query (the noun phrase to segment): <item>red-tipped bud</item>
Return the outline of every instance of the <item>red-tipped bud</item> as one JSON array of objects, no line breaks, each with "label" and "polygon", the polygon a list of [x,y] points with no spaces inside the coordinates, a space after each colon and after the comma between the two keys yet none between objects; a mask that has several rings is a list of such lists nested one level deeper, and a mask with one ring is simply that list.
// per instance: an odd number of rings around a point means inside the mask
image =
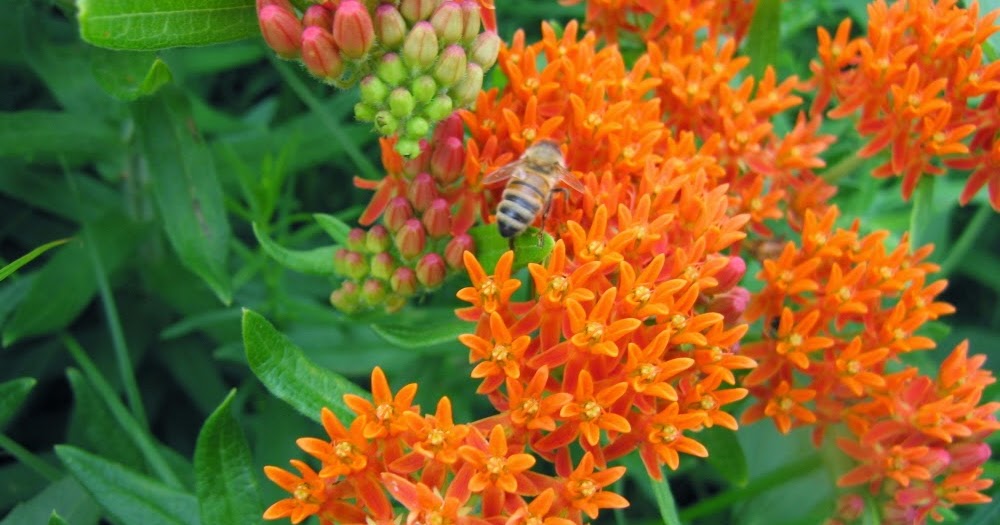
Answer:
[{"label": "red-tipped bud", "polygon": [[357,309],[359,301],[359,290],[357,285],[349,280],[341,284],[340,288],[332,292],[330,298],[331,304],[339,310],[349,314],[354,313]]},{"label": "red-tipped bud", "polygon": [[451,0],[444,0],[432,14],[430,21],[440,41],[446,44],[454,43],[460,41],[463,35],[464,29],[462,10],[458,3]]},{"label": "red-tipped bud", "polygon": [[456,113],[445,119],[441,120],[436,128],[432,139],[434,144],[438,144],[450,138],[464,139],[464,127],[461,119]]},{"label": "red-tipped bud", "polygon": [[453,45],[448,46],[441,54],[441,56],[433,71],[434,78],[444,87],[449,87],[461,80],[466,71],[467,61],[466,54],[463,48],[459,45]]},{"label": "red-tipped bud", "polygon": [[401,45],[406,35],[407,29],[406,23],[402,15],[398,9],[391,4],[382,4],[375,10],[375,23],[376,31],[380,44],[384,47],[390,49],[394,49]]},{"label": "red-tipped bud", "polygon": [[313,26],[328,30],[332,29],[332,24],[333,16],[331,10],[322,5],[314,4],[309,7],[305,12],[302,19],[303,25],[307,27]]},{"label": "red-tipped bud", "polygon": [[366,7],[359,0],[343,0],[335,11],[333,23],[333,37],[341,51],[347,58],[358,59],[363,58],[373,46],[375,37],[373,22]]},{"label": "red-tipped bud", "polygon": [[426,246],[426,234],[423,226],[419,220],[415,219],[410,219],[397,231],[394,238],[396,247],[403,259],[412,259],[422,253]]},{"label": "red-tipped bud", "polygon": [[746,309],[750,301],[750,294],[747,289],[740,287],[734,287],[728,291],[714,296],[708,308],[710,310],[724,315],[724,325],[731,326],[738,322]]},{"label": "red-tipped bud", "polygon": [[366,279],[363,284],[361,289],[360,296],[361,300],[369,306],[375,306],[380,305],[385,298],[388,292],[386,285],[382,281],[375,279]]},{"label": "red-tipped bud", "polygon": [[403,172],[407,179],[411,180],[418,174],[428,170],[429,160],[429,153],[425,153],[405,160],[403,164]]},{"label": "red-tipped bud", "polygon": [[375,225],[370,228],[367,233],[365,239],[365,248],[370,253],[380,253],[386,251],[391,244],[391,237],[385,226],[381,225]]},{"label": "red-tipped bud", "polygon": [[333,262],[333,266],[334,272],[338,275],[347,275],[347,255],[352,252],[345,248],[338,248],[335,252]]},{"label": "red-tipped bud", "polygon": [[405,88],[400,87],[395,89],[389,94],[388,101],[390,112],[395,116],[401,118],[410,116],[416,107],[416,101],[413,95]]},{"label": "red-tipped bud", "polygon": [[429,22],[418,22],[410,31],[405,40],[402,50],[402,54],[405,62],[412,67],[424,69],[430,67],[435,61],[437,57],[439,48],[437,36],[433,27]]},{"label": "red-tipped bud", "polygon": [[422,20],[426,20],[430,16],[439,0],[401,0],[399,9],[404,18],[412,24]]},{"label": "red-tipped bud", "polygon": [[937,448],[932,448],[924,454],[921,459],[921,463],[930,473],[931,477],[936,477],[942,474],[948,468],[951,461],[950,455],[944,450]]},{"label": "red-tipped bud", "polygon": [[361,252],[365,252],[366,232],[360,228],[352,228],[349,232],[344,245],[350,250]]},{"label": "red-tipped bud", "polygon": [[289,59],[298,57],[301,49],[303,28],[301,22],[290,7],[286,8],[276,4],[267,4],[258,9],[258,18],[263,38],[275,53],[283,58]]},{"label": "red-tipped bud", "polygon": [[494,32],[487,31],[478,35],[470,47],[470,53],[469,57],[471,61],[481,66],[484,70],[488,70],[495,64],[501,44],[501,38]]},{"label": "red-tipped bud", "polygon": [[453,87],[451,91],[457,105],[461,107],[469,107],[475,102],[482,88],[484,77],[484,71],[482,67],[475,63],[469,63],[464,77],[458,84]]},{"label": "red-tipped bud", "polygon": [[434,199],[439,197],[435,182],[429,173],[424,172],[417,175],[409,185],[407,189],[407,197],[417,212],[423,212],[430,206]]},{"label": "red-tipped bud", "polygon": [[418,286],[418,282],[414,270],[408,267],[397,268],[390,279],[390,286],[393,291],[404,296],[409,296],[415,294]]},{"label": "red-tipped bud", "polygon": [[392,53],[386,53],[380,60],[377,66],[377,75],[390,86],[399,86],[409,78],[407,69],[399,55]]},{"label": "red-tipped bud", "polygon": [[465,251],[475,252],[475,245],[474,241],[470,235],[464,233],[454,237],[446,246],[444,252],[444,257],[450,269],[457,270],[464,267],[463,256]]},{"label": "red-tipped bud", "polygon": [[740,257],[734,256],[729,258],[728,265],[718,272],[715,277],[719,283],[714,287],[704,290],[707,294],[716,294],[728,291],[738,284],[742,279],[746,271],[746,262]]},{"label": "red-tipped bud", "polygon": [[[433,176],[441,185],[449,185],[460,177],[463,173],[465,158],[465,150],[462,139],[452,136],[435,143],[431,159],[430,171]],[[439,124],[437,130],[443,126]]]},{"label": "red-tipped bud", "polygon": [[407,221],[413,218],[413,210],[407,198],[400,196],[390,200],[384,212],[383,221],[386,227],[392,232],[397,232],[403,225]]},{"label": "red-tipped bud", "polygon": [[364,278],[368,274],[369,266],[368,262],[363,254],[356,252],[348,251],[343,260],[344,266],[344,275],[352,279],[357,280]]},{"label": "red-tipped bud", "polygon": [[381,252],[372,257],[371,263],[370,274],[373,277],[384,280],[388,280],[396,268],[395,260],[389,252]]},{"label": "red-tipped bud", "polygon": [[443,258],[437,253],[430,253],[421,258],[416,265],[416,275],[419,283],[428,288],[435,288],[443,282],[447,274],[446,264]]},{"label": "red-tipped bud", "polygon": [[343,72],[344,68],[343,62],[333,38],[329,32],[316,26],[309,26],[302,33],[302,62],[311,74],[326,81],[333,81],[339,78]]},{"label": "red-tipped bud", "polygon": [[481,27],[481,15],[479,3],[474,0],[463,0],[460,4],[463,17],[463,30],[462,41],[469,42],[476,38],[480,31]]},{"label": "red-tipped bud", "polygon": [[866,504],[863,497],[857,494],[845,494],[838,499],[836,506],[836,511],[835,516],[841,519],[852,522],[860,518],[864,513]]},{"label": "red-tipped bud", "polygon": [[442,94],[436,97],[427,104],[424,109],[424,113],[430,120],[440,120],[452,114],[454,106],[452,99],[447,95]]},{"label": "red-tipped bud", "polygon": [[966,472],[977,468],[984,464],[990,458],[991,452],[990,446],[984,443],[970,442],[965,442],[953,445],[948,450],[952,459],[950,467],[954,472]]},{"label": "red-tipped bud", "polygon": [[451,216],[450,206],[446,200],[442,198],[434,199],[434,200],[424,213],[422,218],[422,222],[431,238],[439,238],[450,234]]}]

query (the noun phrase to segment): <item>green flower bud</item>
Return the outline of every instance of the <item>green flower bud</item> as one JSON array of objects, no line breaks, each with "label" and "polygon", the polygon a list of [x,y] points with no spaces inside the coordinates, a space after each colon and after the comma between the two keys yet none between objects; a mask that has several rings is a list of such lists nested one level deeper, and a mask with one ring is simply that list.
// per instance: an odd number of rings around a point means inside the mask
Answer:
[{"label": "green flower bud", "polygon": [[418,103],[425,103],[429,102],[434,97],[438,90],[438,86],[434,79],[429,76],[424,75],[414,79],[410,85],[410,89]]},{"label": "green flower bud", "polygon": [[374,106],[378,106],[384,101],[388,94],[389,90],[385,83],[379,78],[373,75],[369,75],[362,79],[360,83],[360,95],[363,102]]},{"label": "green flower bud", "polygon": [[406,134],[407,138],[416,139],[418,140],[427,136],[431,129],[429,122],[426,119],[418,117],[413,117],[408,120],[406,124]]},{"label": "green flower bud", "polygon": [[357,120],[365,122],[372,122],[376,115],[377,109],[369,104],[359,102],[354,107],[355,116]]},{"label": "green flower bud", "polygon": [[339,310],[348,314],[354,313],[357,309],[359,300],[359,291],[358,287],[354,282],[346,281],[342,283],[340,288],[332,292],[330,298],[331,304]]},{"label": "green flower bud", "polygon": [[444,43],[454,43],[460,41],[463,35],[464,29],[463,18],[461,9],[458,3],[451,0],[446,0],[440,4],[431,17],[430,22],[434,28],[439,40]]},{"label": "green flower bud", "polygon": [[386,285],[382,281],[375,279],[366,279],[362,285],[360,296],[362,301],[370,307],[379,305],[384,299],[388,291]]},{"label": "green flower bud", "polygon": [[419,141],[405,138],[401,138],[396,142],[395,151],[405,158],[411,159],[417,157],[421,152],[420,144]]},{"label": "green flower bud", "polygon": [[405,37],[407,28],[405,20],[399,10],[391,4],[382,4],[375,10],[375,21],[376,33],[382,46],[389,49],[396,49],[401,45]]},{"label": "green flower bud", "polygon": [[466,72],[467,61],[464,49],[459,45],[452,44],[448,46],[442,53],[440,59],[434,69],[434,77],[443,87],[448,87],[453,85],[463,78]]},{"label": "green flower bud", "polygon": [[408,74],[403,62],[397,54],[393,53],[387,53],[381,59],[377,67],[377,71],[378,77],[385,81],[390,86],[398,86],[407,80]]},{"label": "green flower bud", "polygon": [[454,106],[452,98],[447,95],[439,95],[424,107],[424,115],[433,122],[437,122],[445,118],[452,113]]},{"label": "green flower bud", "polygon": [[413,68],[425,69],[430,67],[437,58],[439,48],[437,36],[432,25],[428,22],[419,22],[412,28],[407,36],[403,45],[402,52],[403,57],[406,63]]},{"label": "green flower bud", "polygon": [[469,107],[474,104],[482,88],[484,77],[484,72],[482,67],[475,63],[468,64],[465,77],[456,85],[451,90],[452,97],[459,107]]},{"label": "green flower bud", "polygon": [[415,108],[416,101],[412,94],[405,88],[395,88],[390,94],[388,98],[388,104],[392,115],[402,118],[411,115]]},{"label": "green flower bud", "polygon": [[399,9],[404,18],[411,23],[415,23],[422,20],[426,20],[430,16],[437,4],[439,0],[402,0],[399,5]]},{"label": "green flower bud", "polygon": [[399,122],[397,118],[395,117],[388,111],[383,110],[376,113],[373,120],[376,130],[380,135],[387,136],[394,134],[398,130]]}]

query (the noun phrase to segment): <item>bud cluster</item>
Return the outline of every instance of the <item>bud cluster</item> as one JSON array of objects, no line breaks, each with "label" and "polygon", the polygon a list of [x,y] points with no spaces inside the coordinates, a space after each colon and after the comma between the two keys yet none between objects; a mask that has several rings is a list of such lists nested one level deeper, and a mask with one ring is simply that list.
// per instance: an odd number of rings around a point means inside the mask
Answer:
[{"label": "bud cluster", "polygon": [[355,181],[359,187],[376,190],[376,194],[360,221],[362,225],[372,224],[381,217],[380,222],[367,229],[356,228],[351,231],[345,244],[335,255],[335,272],[345,280],[331,295],[331,304],[348,314],[383,307],[388,313],[400,309],[409,297],[436,289],[452,273],[463,268],[463,253],[467,250],[474,251],[474,243],[467,231],[474,221],[472,203],[476,196],[465,188],[461,181],[465,163],[461,120],[453,114],[436,129],[431,143],[423,142],[421,152],[416,158],[406,161],[395,151],[391,140],[383,140],[383,153],[389,174],[381,181]]},{"label": "bud cluster", "polygon": [[305,11],[298,12],[288,0],[257,0],[257,11],[262,34],[272,49],[284,59],[298,59],[313,76],[343,89],[360,83],[361,100],[354,109],[358,120],[372,123],[379,135],[399,137],[394,146],[403,157],[412,158],[420,154],[420,140],[427,138],[436,124],[457,109],[471,106],[481,90],[485,72],[495,63],[501,42],[492,23],[484,23],[478,0],[389,0],[378,2],[355,0],[327,1],[310,5]]}]

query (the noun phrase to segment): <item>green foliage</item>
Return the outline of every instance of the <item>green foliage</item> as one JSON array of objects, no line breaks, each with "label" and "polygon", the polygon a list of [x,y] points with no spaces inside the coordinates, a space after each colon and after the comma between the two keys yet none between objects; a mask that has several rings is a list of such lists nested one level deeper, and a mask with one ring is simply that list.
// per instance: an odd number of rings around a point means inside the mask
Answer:
[{"label": "green foliage", "polygon": [[93,45],[112,49],[141,50],[161,49],[178,46],[206,45],[255,36],[258,30],[253,0],[80,0],[78,16],[82,38]]}]

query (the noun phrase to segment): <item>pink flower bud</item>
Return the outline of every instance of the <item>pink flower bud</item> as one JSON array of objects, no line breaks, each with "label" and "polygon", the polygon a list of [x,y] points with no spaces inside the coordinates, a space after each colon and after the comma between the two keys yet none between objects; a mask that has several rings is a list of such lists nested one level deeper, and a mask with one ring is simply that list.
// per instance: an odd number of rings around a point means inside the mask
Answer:
[{"label": "pink flower bud", "polygon": [[426,234],[423,226],[419,220],[415,219],[410,219],[397,231],[394,238],[396,247],[403,259],[412,259],[422,253],[426,246]]},{"label": "pink flower bud", "polygon": [[354,228],[349,231],[345,244],[345,246],[350,250],[361,252],[365,251],[366,232],[360,228]]},{"label": "pink flower bud", "polygon": [[475,245],[474,241],[470,235],[464,233],[454,237],[446,246],[444,252],[444,257],[450,269],[457,270],[464,267],[463,256],[465,251],[475,252]]},{"label": "pink flower bud", "polygon": [[430,154],[426,151],[419,155],[405,160],[403,164],[403,172],[410,181],[418,174],[428,170]]},{"label": "pink flower bud", "polygon": [[302,24],[289,5],[287,9],[276,4],[267,4],[258,9],[258,18],[263,38],[275,53],[283,58],[289,59],[299,57],[302,41]]},{"label": "pink flower bud", "polygon": [[464,78],[456,85],[452,88],[451,92],[457,105],[461,107],[467,107],[473,104],[476,100],[482,88],[484,77],[484,70],[478,63],[469,63]]},{"label": "pink flower bud", "polygon": [[375,37],[373,22],[366,7],[359,0],[343,0],[335,11],[333,23],[333,37],[344,56],[354,59],[363,58],[373,46]]},{"label": "pink flower bud", "polygon": [[453,45],[448,46],[441,54],[441,56],[433,71],[434,78],[444,87],[449,87],[460,81],[466,72],[467,60],[464,49],[459,45]]},{"label": "pink flower bud", "polygon": [[339,310],[348,314],[354,313],[358,309],[359,293],[358,287],[354,282],[346,281],[341,284],[340,288],[332,292],[330,298],[331,304]]},{"label": "pink flower bud", "polygon": [[383,222],[391,232],[395,232],[399,230],[405,222],[413,217],[413,210],[408,200],[404,197],[394,197],[387,205],[383,218]]},{"label": "pink flower bud", "polygon": [[382,252],[377,254],[372,258],[371,263],[370,274],[372,277],[384,280],[388,280],[396,268],[395,260],[389,252]]},{"label": "pink flower bud", "polygon": [[[430,168],[432,176],[442,185],[448,185],[455,181],[464,173],[465,149],[461,139],[453,136],[444,139],[436,143],[432,154]],[[440,130],[443,126],[439,124],[437,129]]]},{"label": "pink flower bud", "polygon": [[451,213],[450,206],[446,200],[442,198],[434,199],[422,216],[422,222],[431,238],[437,238],[445,236],[450,233],[451,219]]},{"label": "pink flower bud", "polygon": [[403,41],[406,35],[407,29],[406,23],[401,13],[396,7],[391,4],[382,4],[375,10],[375,21],[376,33],[380,43],[384,48],[394,49],[398,47]]},{"label": "pink flower bud", "polygon": [[369,306],[375,306],[380,305],[385,298],[388,291],[386,286],[382,281],[375,279],[366,279],[361,287],[360,297],[363,302]]},{"label": "pink flower bud", "polygon": [[441,121],[436,128],[432,139],[434,144],[436,145],[450,138],[457,138],[460,140],[464,138],[464,127],[461,119],[456,113]]},{"label": "pink flower bud", "polygon": [[416,293],[418,284],[414,270],[408,267],[397,268],[390,279],[390,286],[393,291],[404,296],[409,296]]},{"label": "pink flower bud", "polygon": [[357,280],[365,277],[368,273],[369,265],[364,255],[357,252],[349,251],[344,258],[344,275],[352,279]]},{"label": "pink flower bud", "polygon": [[837,503],[835,516],[848,521],[853,521],[858,519],[863,515],[865,508],[865,501],[859,494],[845,494],[838,499]]},{"label": "pink flower bud", "polygon": [[309,26],[302,33],[302,62],[311,74],[323,80],[330,81],[338,79],[343,72],[344,64],[331,34],[327,31],[316,26]]},{"label": "pink flower bud", "polygon": [[367,233],[365,239],[365,249],[370,253],[380,253],[386,251],[391,244],[391,240],[390,235],[385,226],[379,225],[375,225],[370,228]]},{"label": "pink flower bud", "polygon": [[323,5],[315,4],[309,7],[305,12],[302,19],[303,25],[307,27],[313,26],[328,30],[332,29],[332,22],[333,18],[332,11]]},{"label": "pink flower bud", "polygon": [[740,257],[734,256],[729,258],[727,265],[714,276],[719,283],[714,287],[704,290],[705,293],[714,294],[725,292],[731,289],[741,281],[746,271],[746,262]]},{"label": "pink flower bud", "polygon": [[335,252],[333,262],[334,272],[339,275],[347,275],[347,264],[346,259],[348,254],[353,252],[345,248],[339,248]]},{"label": "pink flower bud", "polygon": [[439,40],[444,43],[448,44],[457,42],[461,40],[464,31],[463,16],[461,8],[458,3],[451,0],[445,0],[438,7],[431,16],[430,22],[434,28]]},{"label": "pink flower bud", "polygon": [[407,197],[417,212],[423,212],[430,206],[433,200],[439,197],[435,182],[429,173],[424,172],[417,175],[410,184],[407,189]]},{"label": "pink flower bud", "polygon": [[426,20],[430,16],[437,4],[439,0],[401,0],[399,9],[404,18],[412,24],[422,20]]},{"label": "pink flower bud", "polygon": [[989,445],[979,442],[964,442],[954,444],[948,449],[952,459],[950,467],[953,472],[965,472],[973,470],[979,467],[989,459],[991,454],[991,449]]},{"label": "pink flower bud", "polygon": [[439,48],[437,36],[433,27],[429,22],[419,22],[411,29],[404,42],[402,50],[402,54],[405,62],[412,67],[417,68],[428,68],[433,65],[437,57]]},{"label": "pink flower bud", "polygon": [[435,288],[443,282],[447,273],[445,260],[439,254],[435,253],[430,253],[421,258],[416,265],[416,275],[419,283],[428,288]]},{"label": "pink flower bud", "polygon": [[728,291],[714,296],[707,310],[722,314],[724,317],[724,325],[731,326],[739,322],[750,301],[750,293],[746,288],[738,287],[734,287]]},{"label": "pink flower bud", "polygon": [[931,448],[920,460],[930,473],[932,477],[936,477],[942,474],[947,468],[951,461],[951,456],[945,450],[938,448]]},{"label": "pink flower bud", "polygon": [[501,44],[501,38],[494,32],[482,32],[477,36],[470,47],[470,60],[475,63],[480,65],[484,70],[488,70],[495,64]]},{"label": "pink flower bud", "polygon": [[481,26],[481,16],[479,3],[474,0],[463,0],[460,4],[463,17],[463,31],[462,40],[465,42],[470,42],[479,34]]}]

